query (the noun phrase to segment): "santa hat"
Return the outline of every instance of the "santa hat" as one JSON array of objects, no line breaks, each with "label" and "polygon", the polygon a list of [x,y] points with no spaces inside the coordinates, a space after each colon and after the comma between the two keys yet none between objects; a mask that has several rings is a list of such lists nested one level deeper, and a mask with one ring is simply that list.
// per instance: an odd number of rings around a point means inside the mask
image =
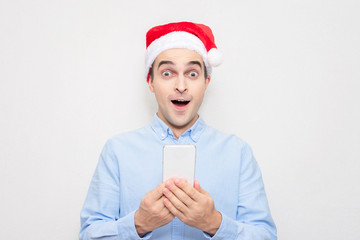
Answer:
[{"label": "santa hat", "polygon": [[171,23],[154,27],[149,30],[146,35],[146,49],[145,64],[147,81],[149,81],[149,75],[151,67],[157,56],[162,52],[169,49],[178,48],[184,48],[196,51],[203,59],[206,69],[208,75],[211,75],[212,67],[216,67],[222,63],[222,55],[217,49],[212,31],[208,26],[190,22],[178,22],[176,23]]}]

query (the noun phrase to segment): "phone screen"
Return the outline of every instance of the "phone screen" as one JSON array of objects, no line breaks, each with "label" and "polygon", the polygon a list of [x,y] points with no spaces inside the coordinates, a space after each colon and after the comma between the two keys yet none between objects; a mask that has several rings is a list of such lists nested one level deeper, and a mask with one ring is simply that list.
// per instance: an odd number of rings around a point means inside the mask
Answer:
[{"label": "phone screen", "polygon": [[164,182],[168,179],[172,177],[185,178],[193,187],[194,181],[195,173],[196,145],[165,145],[163,149],[163,180]]}]

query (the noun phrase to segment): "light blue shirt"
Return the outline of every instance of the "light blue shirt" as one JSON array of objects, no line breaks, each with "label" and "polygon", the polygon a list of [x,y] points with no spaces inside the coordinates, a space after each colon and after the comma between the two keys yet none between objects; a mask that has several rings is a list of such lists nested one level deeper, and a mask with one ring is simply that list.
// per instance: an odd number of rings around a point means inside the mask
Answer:
[{"label": "light blue shirt", "polygon": [[[176,140],[170,128],[155,115],[153,121],[148,125],[140,129],[115,136],[108,140],[103,149],[95,172],[90,185],[87,197],[81,212],[81,223],[80,240],[96,239],[133,240],[144,239],[167,240],[195,239],[232,240],[259,240],[276,239],[276,228],[270,213],[260,170],[249,146],[244,141],[233,135],[227,135],[205,124],[200,117],[195,124]],[[141,200],[146,193],[155,188],[162,179],[162,150],[164,144],[196,144],[196,160],[195,179],[199,180],[200,184],[214,199],[215,207],[222,215],[222,223],[216,234],[212,238],[202,231],[184,224],[177,217],[170,223],[147,234],[142,239],[138,236],[134,223],[134,213],[138,209]]]}]

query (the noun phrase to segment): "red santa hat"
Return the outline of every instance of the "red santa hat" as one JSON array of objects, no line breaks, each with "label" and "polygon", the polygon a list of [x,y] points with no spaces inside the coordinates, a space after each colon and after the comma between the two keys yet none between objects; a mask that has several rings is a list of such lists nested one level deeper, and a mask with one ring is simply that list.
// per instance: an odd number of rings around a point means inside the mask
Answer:
[{"label": "red santa hat", "polygon": [[216,67],[222,63],[222,55],[217,49],[212,31],[208,26],[190,22],[178,22],[176,23],[171,23],[154,27],[149,30],[146,35],[146,49],[145,64],[147,81],[149,81],[149,75],[151,67],[157,56],[162,52],[169,49],[178,48],[184,48],[196,51],[203,59],[206,69],[208,75],[211,75],[212,67]]}]

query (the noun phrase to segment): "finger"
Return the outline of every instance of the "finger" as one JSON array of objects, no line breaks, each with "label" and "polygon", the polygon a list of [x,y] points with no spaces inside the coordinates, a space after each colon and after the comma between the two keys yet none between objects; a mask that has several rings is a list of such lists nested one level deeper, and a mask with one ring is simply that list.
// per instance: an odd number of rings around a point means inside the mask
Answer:
[{"label": "finger", "polygon": [[184,219],[184,214],[176,208],[173,204],[169,199],[165,198],[163,203],[170,212],[173,215],[177,217],[181,220]]},{"label": "finger", "polygon": [[172,215],[172,214],[169,209],[165,206],[164,201],[166,199],[168,199],[164,196],[162,196],[156,203],[161,205],[161,208],[160,215],[166,216],[170,214]]},{"label": "finger", "polygon": [[161,182],[162,183],[159,183],[157,187],[151,191],[151,198],[154,200],[159,200],[163,195],[163,189],[165,188],[165,184]]},{"label": "finger", "polygon": [[163,195],[162,196],[162,197],[154,202],[154,206],[158,207],[158,209],[162,209],[160,210],[166,209],[166,208],[163,202],[166,197]]},{"label": "finger", "polygon": [[187,182],[186,179],[177,179],[174,181],[176,186],[182,190],[186,195],[192,199],[192,200],[197,201],[201,198],[201,196],[198,191]]},{"label": "finger", "polygon": [[194,188],[198,191],[200,192],[200,186],[199,181],[195,180],[194,183]]},{"label": "finger", "polygon": [[176,209],[181,212],[184,213],[188,210],[188,207],[185,205],[186,204],[179,199],[178,199],[176,195],[174,195],[172,191],[171,191],[167,188],[165,188],[163,192],[167,200],[169,200]]},{"label": "finger", "polygon": [[[170,190],[177,198],[178,199],[182,202],[187,206],[189,207],[193,202],[193,199],[190,197],[189,197],[187,193],[186,193],[175,184],[176,181],[178,181],[177,179],[172,182],[167,182],[166,184],[166,188]],[[168,196],[164,193],[167,198]],[[185,179],[184,181],[186,181]]]}]

